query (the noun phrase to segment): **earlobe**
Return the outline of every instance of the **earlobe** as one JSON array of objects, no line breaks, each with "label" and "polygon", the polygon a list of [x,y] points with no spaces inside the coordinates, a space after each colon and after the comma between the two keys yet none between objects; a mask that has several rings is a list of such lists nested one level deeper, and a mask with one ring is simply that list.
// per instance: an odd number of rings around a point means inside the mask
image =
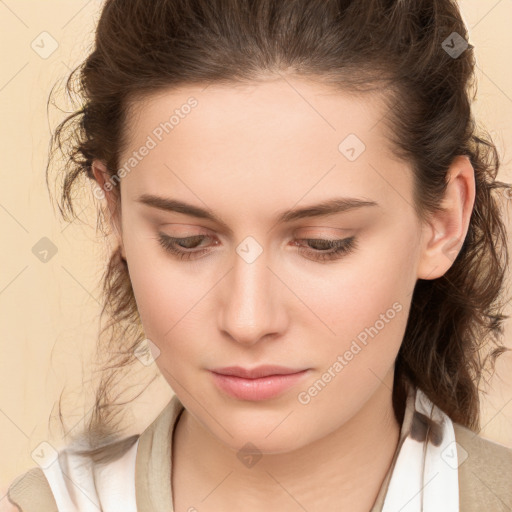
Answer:
[{"label": "earlobe", "polygon": [[418,267],[418,279],[435,279],[444,275],[453,264],[459,253],[467,234],[475,199],[475,189],[474,170],[468,157],[461,155],[455,158],[448,172],[448,182],[440,210],[433,213],[427,225],[424,225],[422,235],[422,251]]}]

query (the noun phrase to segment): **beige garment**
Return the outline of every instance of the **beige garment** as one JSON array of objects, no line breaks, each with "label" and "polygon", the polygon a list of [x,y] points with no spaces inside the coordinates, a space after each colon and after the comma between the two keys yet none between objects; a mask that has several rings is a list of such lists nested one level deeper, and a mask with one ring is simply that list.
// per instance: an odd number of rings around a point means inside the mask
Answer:
[{"label": "beige garment", "polygon": [[[458,444],[459,482],[460,512],[512,512],[512,449],[479,436],[470,430],[454,422],[455,437]],[[175,395],[154,421],[148,426],[140,436],[135,465],[135,483],[137,510],[141,512],[168,512],[172,510],[171,476],[172,448],[172,435],[183,406]],[[40,468],[33,468],[13,481],[8,491],[9,500],[17,505],[22,512],[59,512],[51,490],[44,474]],[[392,472],[401,446],[415,421],[413,404],[408,401],[406,407],[398,445],[391,465],[383,481],[375,503],[370,512],[381,512]]]}]

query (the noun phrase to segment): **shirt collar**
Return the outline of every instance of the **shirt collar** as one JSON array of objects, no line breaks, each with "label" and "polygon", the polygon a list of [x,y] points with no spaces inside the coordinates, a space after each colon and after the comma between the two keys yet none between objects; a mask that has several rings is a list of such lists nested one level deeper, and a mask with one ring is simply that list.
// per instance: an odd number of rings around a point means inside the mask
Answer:
[{"label": "shirt collar", "polygon": [[[172,503],[171,477],[172,463],[172,438],[177,421],[184,407],[175,394],[167,405],[149,427],[141,434],[137,451],[135,472],[136,490],[136,501],[138,510],[151,510],[155,512],[166,512],[173,510]],[[404,416],[397,447],[390,466],[381,485],[377,498],[370,512],[381,512],[391,476],[393,472],[401,446],[410,433],[413,421],[415,397],[415,389],[408,387]]]}]

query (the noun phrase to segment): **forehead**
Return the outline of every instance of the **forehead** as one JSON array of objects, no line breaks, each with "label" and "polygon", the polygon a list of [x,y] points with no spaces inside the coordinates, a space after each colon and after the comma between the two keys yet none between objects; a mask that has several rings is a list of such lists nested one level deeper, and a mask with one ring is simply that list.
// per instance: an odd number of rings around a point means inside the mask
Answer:
[{"label": "forehead", "polygon": [[[175,192],[193,199],[194,195],[212,203],[219,197],[246,196],[260,202],[259,206],[272,208],[272,200],[292,205],[308,194],[307,203],[324,197],[336,188],[339,195],[370,198],[372,194],[392,204],[399,197],[407,203],[411,195],[412,180],[407,165],[393,156],[385,133],[389,128],[385,123],[386,105],[377,93],[353,95],[316,82],[288,78],[251,84],[195,86],[160,91],[132,104],[127,123],[127,146],[119,165],[127,164],[133,152],[145,146],[149,148],[134,164],[122,185],[135,200],[135,194]],[[213,210],[217,205],[208,204]]]},{"label": "forehead", "polygon": [[[370,92],[357,94],[339,90],[319,82],[288,77],[262,82],[202,86],[196,85],[162,90],[130,102],[127,126],[128,142],[133,145],[146,135],[158,130],[158,126],[174,117],[171,121],[173,134],[179,136],[179,132],[194,132],[197,138],[221,141],[227,138],[241,137],[240,128],[248,133],[260,135],[257,142],[267,143],[271,140],[283,141],[293,136],[313,139],[313,132],[317,132],[318,138],[327,137],[329,143],[335,142],[351,132],[371,143],[371,139],[382,134],[374,128],[383,120],[386,109],[380,94]],[[163,129],[164,133],[155,133],[156,138],[168,138],[169,130]],[[272,129],[269,133],[260,128]],[[186,139],[192,134],[186,133]],[[194,106],[189,106],[193,100]]]}]

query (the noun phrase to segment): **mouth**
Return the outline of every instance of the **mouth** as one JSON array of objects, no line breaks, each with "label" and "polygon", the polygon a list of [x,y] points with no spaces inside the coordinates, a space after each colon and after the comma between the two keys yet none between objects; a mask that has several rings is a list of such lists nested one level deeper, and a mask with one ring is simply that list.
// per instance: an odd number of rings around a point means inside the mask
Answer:
[{"label": "mouth", "polygon": [[[302,380],[305,376],[309,374],[309,369],[301,370],[283,369],[283,367],[277,370],[268,368],[264,369],[255,369],[251,371],[243,371],[239,368],[229,370],[225,368],[221,371],[232,373],[220,373],[216,370],[209,371],[213,377],[214,382],[220,390],[232,397],[240,400],[257,401],[265,400],[279,396]],[[289,373],[271,373],[278,371],[282,372],[286,370]],[[240,372],[245,375],[249,374],[249,376],[240,376]]]},{"label": "mouth", "polygon": [[216,368],[211,371],[215,373],[228,376],[241,377],[247,379],[254,379],[271,376],[282,375],[290,375],[304,371],[307,369],[301,368],[295,369],[277,365],[263,365],[250,369],[238,366],[233,366],[221,368]]}]

